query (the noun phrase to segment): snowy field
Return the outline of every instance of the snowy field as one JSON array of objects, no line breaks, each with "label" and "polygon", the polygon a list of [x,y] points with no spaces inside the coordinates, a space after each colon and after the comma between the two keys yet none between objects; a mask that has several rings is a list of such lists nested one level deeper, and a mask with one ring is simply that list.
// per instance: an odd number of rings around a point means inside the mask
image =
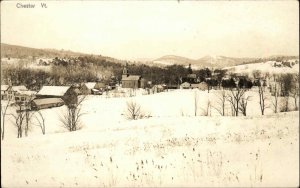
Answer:
[{"label": "snowy field", "polygon": [[[213,107],[217,106],[219,91],[212,90],[209,94],[205,91],[191,90],[176,90],[150,95],[142,95],[142,91],[137,91],[136,97],[124,97],[108,98],[104,96],[88,96],[82,104],[82,110],[84,114],[81,119],[82,129],[75,132],[69,132],[61,126],[59,118],[65,111],[65,106],[40,111],[45,116],[46,135],[42,135],[40,128],[36,126],[36,121],[32,117],[31,128],[28,137],[17,139],[17,133],[10,116],[6,118],[6,125],[5,140],[1,142],[2,187],[70,187],[151,186],[191,186],[220,187],[269,186],[299,186],[299,116],[298,111],[274,114],[272,108],[266,109],[265,115],[261,116],[257,91],[250,91],[245,94],[251,97],[248,105],[247,116],[231,117],[228,103],[225,112],[228,116],[222,117],[212,106],[209,111],[210,116],[203,116],[209,100]],[[126,115],[126,105],[127,101],[134,101],[138,103],[148,118],[137,120],[127,120]],[[197,96],[198,109],[195,117],[195,96]],[[292,98],[290,104],[292,109],[294,104]],[[269,96],[270,105],[273,97]]]}]

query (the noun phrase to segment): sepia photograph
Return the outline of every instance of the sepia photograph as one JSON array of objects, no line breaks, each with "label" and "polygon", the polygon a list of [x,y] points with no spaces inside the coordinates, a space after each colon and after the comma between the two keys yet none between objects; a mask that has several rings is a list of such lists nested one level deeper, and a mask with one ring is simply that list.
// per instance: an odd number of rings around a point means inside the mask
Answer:
[{"label": "sepia photograph", "polygon": [[172,0],[168,1],[108,0],[73,1],[65,0],[48,1],[14,0],[1,1],[1,145],[1,187],[9,188],[96,187],[299,187],[299,2],[295,0],[283,1],[204,1]]}]

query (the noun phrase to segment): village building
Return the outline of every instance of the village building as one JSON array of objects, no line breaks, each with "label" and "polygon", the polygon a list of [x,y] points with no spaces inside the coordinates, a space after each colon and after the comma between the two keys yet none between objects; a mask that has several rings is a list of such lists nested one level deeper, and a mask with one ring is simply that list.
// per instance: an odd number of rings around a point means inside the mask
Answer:
[{"label": "village building", "polygon": [[38,110],[48,108],[54,107],[58,107],[64,105],[64,101],[60,98],[44,98],[40,99],[36,99],[32,100],[31,105],[31,110]]},{"label": "village building", "polygon": [[191,64],[189,64],[188,70],[188,74],[186,76],[181,78],[181,81],[182,83],[187,82],[191,84],[199,83],[200,81],[196,74],[193,73],[191,66]]},{"label": "village building", "polygon": [[134,89],[141,88],[145,88],[145,84],[146,82],[144,78],[143,79],[141,75],[130,75],[127,69],[127,65],[126,65],[123,70],[122,78],[121,82],[122,84],[122,88],[130,88]]},{"label": "village building", "polygon": [[14,101],[18,103],[19,102],[27,102],[33,100],[35,97],[36,93],[35,91],[25,90],[15,90],[13,89],[14,85],[12,88],[12,90],[14,94]]},{"label": "village building", "polygon": [[191,87],[192,89],[196,89],[196,88],[200,90],[204,91],[208,89],[208,84],[205,82],[200,82],[202,83],[192,84],[191,83]]},{"label": "village building", "polygon": [[104,82],[97,82],[94,88],[95,89],[100,90],[98,91],[104,92],[106,90],[107,86]]},{"label": "village building", "polygon": [[191,88],[191,84],[189,82],[185,82],[180,85],[180,89],[190,89]]},{"label": "village building", "polygon": [[7,100],[8,98],[8,94],[10,86],[8,85],[1,85],[1,100]]},{"label": "village building", "polygon": [[37,93],[36,98],[40,99],[47,98],[61,98],[64,102],[66,105],[70,105],[75,104],[78,102],[78,98],[76,97],[80,94],[80,90],[76,87],[72,86],[43,86],[39,92]]},{"label": "village building", "polygon": [[173,89],[179,89],[180,87],[179,83],[178,85],[176,84],[167,84],[166,87],[168,90]]},{"label": "village building", "polygon": [[79,89],[81,93],[81,94],[85,95],[92,94],[101,94],[105,91],[107,86],[106,85],[105,83],[101,82],[86,82],[88,83],[83,83],[79,88]]},{"label": "village building", "polygon": [[154,85],[152,88],[153,93],[157,93],[162,92],[165,90],[166,86],[167,85]]},{"label": "village building", "polygon": [[32,100],[35,96],[36,92],[35,91],[31,91],[27,89],[24,85],[16,86],[5,85],[1,85],[1,100],[9,100],[13,103],[25,102],[28,101]]}]

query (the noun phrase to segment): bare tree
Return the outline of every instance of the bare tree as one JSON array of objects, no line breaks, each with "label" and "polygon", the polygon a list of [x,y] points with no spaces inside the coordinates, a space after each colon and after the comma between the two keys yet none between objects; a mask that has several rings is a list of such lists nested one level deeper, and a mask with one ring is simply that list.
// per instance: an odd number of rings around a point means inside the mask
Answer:
[{"label": "bare tree", "polygon": [[201,108],[203,112],[203,115],[206,116],[211,116],[211,102],[209,99],[206,104],[205,108]]},{"label": "bare tree", "polygon": [[197,116],[198,106],[198,95],[197,90],[195,90],[194,97],[194,115]]},{"label": "bare tree", "polygon": [[60,117],[60,121],[62,122],[63,126],[64,127],[70,131],[75,131],[80,129],[81,128],[80,119],[81,116],[85,114],[81,112],[81,103],[85,100],[86,96],[84,95],[85,96],[81,96],[80,100],[76,103],[75,104],[71,104],[67,105],[67,112],[62,115],[64,116]]},{"label": "bare tree", "polygon": [[241,98],[241,102],[240,103],[239,109],[245,117],[247,114],[247,109],[248,101],[250,101],[250,96],[245,97]]},{"label": "bare tree", "polygon": [[222,90],[220,94],[217,97],[218,101],[217,99],[217,106],[213,106],[213,108],[217,110],[220,114],[220,115],[225,116],[226,99],[226,95],[227,97],[225,90]]},{"label": "bare tree", "polygon": [[43,115],[40,111],[39,109],[37,112],[40,118],[40,120],[36,115],[35,117],[38,123],[37,127],[38,125],[41,129],[43,135],[45,135],[45,119]]},{"label": "bare tree", "polygon": [[282,110],[286,112],[289,110],[289,96],[291,92],[293,85],[293,75],[291,74],[285,74],[284,76],[283,74],[279,80],[281,85],[281,90],[283,97],[284,95],[284,100],[282,104],[286,105],[281,107],[281,112]]},{"label": "bare tree", "polygon": [[291,96],[293,97],[294,101],[295,108],[293,109],[298,110],[298,106],[297,99],[299,96],[299,74],[295,74],[293,80],[293,85],[291,89]]},{"label": "bare tree", "polygon": [[280,107],[279,105],[280,111],[281,112],[288,112],[290,110],[289,105],[289,96],[285,96],[281,98],[280,103]]},{"label": "bare tree", "polygon": [[258,88],[259,97],[260,101],[259,99],[260,108],[262,115],[264,115],[265,109],[269,108],[269,107],[266,103],[267,99],[268,99],[265,93],[265,89],[261,84]]},{"label": "bare tree", "polygon": [[25,118],[25,127],[24,132],[25,130],[25,135],[27,138],[28,134],[30,120],[33,114],[31,110],[31,103],[34,97],[32,95],[24,102]]},{"label": "bare tree", "polygon": [[145,117],[144,113],[142,112],[141,107],[139,104],[134,101],[129,101],[128,103],[127,101],[126,115],[128,119],[133,120],[141,119],[141,118]]},{"label": "bare tree", "polygon": [[275,81],[274,86],[274,88],[272,90],[272,94],[274,95],[274,99],[272,101],[273,109],[274,113],[277,113],[278,111],[278,101],[280,92],[279,89],[278,85]]},{"label": "bare tree", "polygon": [[229,94],[227,96],[227,101],[230,103],[234,113],[233,115],[238,116],[240,101],[244,94],[245,94],[246,90],[242,88],[237,87],[237,89],[235,90],[231,89]]},{"label": "bare tree", "polygon": [[7,114],[7,110],[10,104],[11,100],[10,96],[9,98],[8,96],[7,103],[6,105],[2,105],[2,101],[1,104],[1,111],[2,119],[1,117],[2,121],[2,127],[0,127],[1,131],[1,137],[2,141],[4,139],[5,131],[5,118]]},{"label": "bare tree", "polygon": [[25,117],[25,111],[22,107],[22,104],[20,103],[16,103],[17,107],[16,112],[16,114],[11,114],[14,118],[14,123],[17,128],[17,138],[21,138],[23,134],[23,124]]},{"label": "bare tree", "polygon": [[262,77],[262,72],[259,70],[253,70],[252,74],[253,78],[258,79]]}]

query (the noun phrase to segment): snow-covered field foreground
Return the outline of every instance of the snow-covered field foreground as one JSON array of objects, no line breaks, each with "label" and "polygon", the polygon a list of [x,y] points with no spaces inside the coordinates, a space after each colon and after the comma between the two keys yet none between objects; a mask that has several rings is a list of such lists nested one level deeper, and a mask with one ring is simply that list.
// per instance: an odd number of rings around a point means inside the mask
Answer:
[{"label": "snow-covered field foreground", "polygon": [[[46,135],[42,135],[38,127],[33,123],[29,136],[17,139],[15,129],[8,118],[5,140],[1,142],[1,175],[3,187],[56,187],[143,186],[204,186],[208,187],[219,186],[237,187],[252,186],[299,186],[299,112],[292,112],[273,114],[271,109],[263,116],[259,115],[259,105],[255,99],[255,92],[249,92],[253,98],[249,105],[249,116],[232,117],[228,116],[222,117],[212,111],[212,116],[201,116],[201,109],[198,116],[193,116],[194,106],[193,102],[195,91],[191,90],[179,91],[127,98],[106,98],[102,96],[90,96],[83,102],[82,111],[86,113],[82,118],[83,129],[73,132],[68,132],[59,125],[59,115],[63,113],[64,107],[42,110],[46,120]],[[133,100],[139,102],[147,114],[151,114],[151,118],[136,120],[127,120],[124,115],[127,100]],[[208,98],[215,102],[215,93],[199,92],[199,101],[200,107],[206,104]]]}]

